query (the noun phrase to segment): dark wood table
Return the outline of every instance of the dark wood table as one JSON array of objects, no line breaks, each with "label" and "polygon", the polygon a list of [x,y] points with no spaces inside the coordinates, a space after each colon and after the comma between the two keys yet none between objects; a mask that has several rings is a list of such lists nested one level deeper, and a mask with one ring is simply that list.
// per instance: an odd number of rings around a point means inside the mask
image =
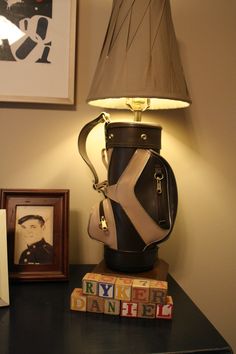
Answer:
[{"label": "dark wood table", "polygon": [[16,283],[10,285],[10,295],[11,305],[7,308],[0,308],[0,354],[75,354],[80,353],[115,354],[174,353],[196,353],[200,352],[221,353],[232,353],[230,346],[170,275],[168,275],[169,293],[174,299],[174,316],[172,320],[158,320],[123,318],[122,317],[91,313],[86,313],[70,311],[70,296],[73,289],[81,286],[81,279],[85,273],[93,270],[93,266],[89,265],[70,266],[70,281],[65,283],[56,282],[44,283]]}]

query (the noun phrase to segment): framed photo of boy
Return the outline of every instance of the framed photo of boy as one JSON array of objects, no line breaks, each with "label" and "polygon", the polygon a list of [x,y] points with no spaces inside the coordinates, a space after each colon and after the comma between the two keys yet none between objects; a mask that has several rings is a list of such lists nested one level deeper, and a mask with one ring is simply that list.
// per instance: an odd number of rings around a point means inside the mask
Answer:
[{"label": "framed photo of boy", "polygon": [[7,232],[8,254],[9,274],[10,278],[17,280],[29,281],[67,280],[68,276],[68,229],[69,207],[69,190],[59,190],[1,189],[1,204],[2,208],[6,209],[7,221]]},{"label": "framed photo of boy", "polygon": [[8,272],[7,251],[7,244],[6,223],[6,211],[1,209],[0,210],[0,307],[9,305],[9,291]]},{"label": "framed photo of boy", "polygon": [[1,79],[0,86],[0,102],[9,102],[46,103],[61,104],[74,104],[75,66],[76,19],[77,7],[77,0],[5,0],[0,2],[0,75]]}]

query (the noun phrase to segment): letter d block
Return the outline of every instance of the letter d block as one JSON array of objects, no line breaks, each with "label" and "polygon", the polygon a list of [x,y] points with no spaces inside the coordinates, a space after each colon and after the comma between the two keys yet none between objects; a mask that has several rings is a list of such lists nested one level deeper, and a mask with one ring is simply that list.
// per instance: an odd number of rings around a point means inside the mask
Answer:
[{"label": "letter d block", "polygon": [[130,302],[121,301],[121,308],[120,315],[123,317],[137,317],[138,313],[138,303]]},{"label": "letter d block", "polygon": [[118,300],[130,301],[131,299],[131,292],[133,280],[132,278],[117,278],[115,284],[115,299]]},{"label": "letter d block", "polygon": [[131,301],[136,302],[148,302],[149,300],[149,286],[150,282],[149,280],[141,279],[135,279],[133,280],[132,289],[132,294]]},{"label": "letter d block", "polygon": [[141,318],[148,318],[152,319],[156,317],[156,304],[152,303],[140,303],[142,302],[138,303],[138,317]]},{"label": "letter d block", "polygon": [[83,295],[83,291],[82,288],[75,288],[72,293],[71,296],[70,306],[71,310],[80,311],[86,311],[86,297],[87,296]]},{"label": "letter d block", "polygon": [[163,306],[166,302],[166,299],[168,287],[168,283],[166,281],[152,280],[150,282],[150,290],[149,301],[153,303],[159,304],[163,304]]},{"label": "letter d block", "polygon": [[88,294],[87,299],[87,311],[90,312],[103,313],[104,311],[104,299],[100,297],[96,296],[89,296]]},{"label": "letter d block", "polygon": [[98,283],[98,295],[101,297],[107,298],[111,298],[111,300],[114,296],[114,289],[115,285],[116,277],[112,276],[101,275],[101,276]]},{"label": "letter d block", "polygon": [[115,315],[119,315],[120,313],[120,302],[119,300],[109,299],[104,299],[104,313],[106,314]]},{"label": "letter d block", "polygon": [[97,295],[98,293],[98,282],[100,278],[100,274],[92,273],[88,273],[83,277],[82,281],[83,293],[89,295]]},{"label": "letter d block", "polygon": [[157,304],[156,318],[165,319],[172,319],[173,311],[173,301],[171,296],[167,296],[166,299],[166,304],[162,305]]}]

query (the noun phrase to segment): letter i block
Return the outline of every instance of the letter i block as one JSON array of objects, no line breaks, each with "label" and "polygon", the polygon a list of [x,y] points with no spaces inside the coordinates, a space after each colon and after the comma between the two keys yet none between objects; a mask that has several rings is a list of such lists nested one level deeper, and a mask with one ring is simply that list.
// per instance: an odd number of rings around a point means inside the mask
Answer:
[{"label": "letter i block", "polygon": [[141,279],[135,279],[133,280],[132,289],[132,294],[131,301],[138,302],[148,302],[149,300],[149,286],[150,282],[149,280]]},{"label": "letter i block", "polygon": [[131,292],[133,280],[132,278],[119,278],[119,276],[116,280],[115,285],[115,294],[114,298],[117,300],[131,301]]},{"label": "letter i block", "polygon": [[156,318],[167,319],[172,319],[173,311],[173,301],[171,296],[167,296],[166,299],[166,304],[162,305],[157,304]]},{"label": "letter i block", "polygon": [[149,301],[153,303],[160,304],[164,304],[166,303],[166,299],[168,287],[168,283],[165,281],[154,280],[150,280],[150,290]]},{"label": "letter i block", "polygon": [[121,307],[120,316],[125,317],[137,317],[138,313],[138,303],[132,302],[121,301]]},{"label": "letter i block", "polygon": [[142,302],[138,303],[138,317],[141,318],[149,318],[151,319],[156,317],[156,304],[152,303],[140,303]]},{"label": "letter i block", "polygon": [[100,278],[100,274],[92,273],[88,273],[83,277],[82,281],[83,293],[89,295],[97,295],[98,293],[98,282]]},{"label": "letter i block", "polygon": [[92,296],[88,295],[87,298],[87,310],[88,312],[103,313],[104,311],[104,299],[98,296]]},{"label": "letter i block", "polygon": [[104,313],[106,314],[115,315],[119,315],[120,313],[120,302],[119,300],[111,299],[104,299]]},{"label": "letter i block", "polygon": [[86,297],[87,296],[83,295],[83,291],[82,288],[75,288],[72,293],[71,295],[71,299],[70,306],[71,310],[80,311],[86,311]]},{"label": "letter i block", "polygon": [[101,276],[98,283],[98,295],[105,298],[113,298],[114,296],[114,289],[115,285],[116,277],[112,276],[102,275]]}]

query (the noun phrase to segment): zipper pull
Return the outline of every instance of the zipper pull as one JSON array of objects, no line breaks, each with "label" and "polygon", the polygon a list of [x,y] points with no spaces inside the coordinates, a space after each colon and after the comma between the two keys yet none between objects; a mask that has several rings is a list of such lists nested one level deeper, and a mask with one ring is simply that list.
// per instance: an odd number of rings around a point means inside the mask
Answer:
[{"label": "zipper pull", "polygon": [[164,176],[161,170],[162,169],[156,169],[156,171],[154,175],[154,177],[156,180],[156,189],[158,194],[162,194],[162,181],[164,178]]},{"label": "zipper pull", "polygon": [[108,226],[106,220],[104,216],[101,216],[100,220],[99,227],[101,230],[106,231],[108,230]]}]

